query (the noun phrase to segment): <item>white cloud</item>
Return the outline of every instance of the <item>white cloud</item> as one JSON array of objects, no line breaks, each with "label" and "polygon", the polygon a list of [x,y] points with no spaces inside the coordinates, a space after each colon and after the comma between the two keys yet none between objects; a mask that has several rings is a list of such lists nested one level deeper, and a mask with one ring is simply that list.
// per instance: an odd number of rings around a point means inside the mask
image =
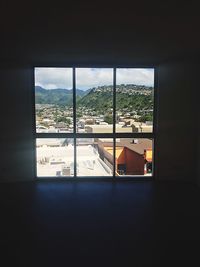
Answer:
[{"label": "white cloud", "polygon": [[113,83],[113,69],[97,68],[99,69],[87,68],[77,68],[76,71],[76,87],[80,89],[88,89],[94,87],[105,85],[112,85]]},{"label": "white cloud", "polygon": [[153,86],[154,84],[154,69],[140,68],[128,69],[120,68],[122,69],[117,69],[116,77],[117,79],[116,83],[119,84],[131,84],[142,85]]},{"label": "white cloud", "polygon": [[[63,88],[72,89],[72,68],[35,68],[35,84],[47,89],[59,88]],[[105,85],[113,85],[113,68],[76,68],[76,87],[80,89],[87,89],[98,86]],[[129,69],[123,68],[119,68],[121,69],[117,69],[117,84],[132,84],[154,86],[154,69],[140,68],[141,69],[135,68]]]},{"label": "white cloud", "polygon": [[40,86],[46,89],[64,88],[68,89],[72,89],[72,68],[35,68],[35,85],[36,85]]}]

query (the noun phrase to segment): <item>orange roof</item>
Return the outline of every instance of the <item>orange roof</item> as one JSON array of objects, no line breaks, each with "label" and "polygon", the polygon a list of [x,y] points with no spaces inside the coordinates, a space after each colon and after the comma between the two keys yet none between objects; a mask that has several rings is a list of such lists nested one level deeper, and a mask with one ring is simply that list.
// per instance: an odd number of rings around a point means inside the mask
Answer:
[{"label": "orange roof", "polygon": [[[118,159],[123,150],[123,147],[116,147],[116,151],[115,154],[117,159]],[[104,147],[105,150],[112,155],[113,155],[113,147]]]},{"label": "orange roof", "polygon": [[148,161],[152,161],[152,151],[153,150],[150,149],[146,150],[145,157],[146,160]]},{"label": "orange roof", "polygon": [[[138,138],[138,143],[132,143],[133,138],[121,138],[119,142],[117,140],[116,143],[116,147],[122,148],[125,147],[130,149],[141,155],[144,155],[145,150],[152,150],[152,141],[151,139],[143,138]],[[102,142],[104,147],[108,147],[112,148],[112,142]]]}]

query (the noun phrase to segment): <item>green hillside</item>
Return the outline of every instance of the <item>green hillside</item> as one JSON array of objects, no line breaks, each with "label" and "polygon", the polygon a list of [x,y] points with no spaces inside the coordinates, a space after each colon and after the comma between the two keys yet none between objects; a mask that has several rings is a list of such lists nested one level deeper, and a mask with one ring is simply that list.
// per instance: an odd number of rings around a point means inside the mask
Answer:
[{"label": "green hillside", "polygon": [[[153,87],[141,86],[132,84],[126,85],[122,84],[117,86],[116,91],[116,110],[123,114],[128,113],[136,114],[143,117],[144,120],[152,120],[153,100]],[[77,95],[76,99],[77,107],[78,108],[88,109],[93,111],[97,114],[105,114],[109,113],[113,107],[113,86],[100,86],[95,88],[89,89],[85,91],[77,89],[76,93]],[[72,90],[62,89],[53,89],[49,90],[36,86],[35,89],[35,96],[36,104],[53,104],[61,106],[72,106],[73,102],[73,95]]]},{"label": "green hillside", "polygon": [[[64,105],[71,106],[73,102],[73,92],[71,88],[71,90],[63,89],[45,89],[39,86],[35,86],[35,103],[38,104],[47,104]],[[82,97],[86,92],[81,90],[77,89],[77,97]]]},{"label": "green hillside", "polygon": [[95,92],[92,90],[86,95],[81,98],[77,101],[77,107],[86,107],[91,109],[95,111],[100,111],[105,110],[109,108],[112,108],[113,103],[112,94],[111,92]]},{"label": "green hillside", "polygon": [[[116,110],[127,110],[128,113],[133,111],[140,112],[144,110],[149,110],[153,109],[153,88],[151,87],[139,86],[137,87],[133,85],[132,88],[130,85],[126,86],[127,85],[121,85],[116,88]],[[106,87],[100,87],[93,89],[86,95],[81,98],[77,101],[77,107],[86,107],[94,110],[95,111],[103,112],[108,110],[113,107],[113,95],[111,86]]]}]

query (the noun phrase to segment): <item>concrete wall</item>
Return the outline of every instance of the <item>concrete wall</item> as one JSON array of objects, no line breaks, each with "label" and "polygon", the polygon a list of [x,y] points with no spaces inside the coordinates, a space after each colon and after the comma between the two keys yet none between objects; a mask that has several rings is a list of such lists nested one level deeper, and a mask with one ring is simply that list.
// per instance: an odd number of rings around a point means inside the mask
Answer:
[{"label": "concrete wall", "polygon": [[[177,63],[164,63],[159,66],[159,81],[157,125],[156,153],[155,157],[156,161],[156,175],[158,180],[181,180],[194,181],[197,174],[197,133],[196,129],[197,121],[195,107],[195,95],[196,89],[193,83],[193,66],[185,62]],[[0,70],[0,86],[2,94],[1,101],[1,153],[0,176],[0,181],[21,180],[30,180],[34,178],[34,171],[33,167],[34,157],[33,149],[32,108],[32,69],[28,66],[15,65],[18,67],[8,66]]]},{"label": "concrete wall", "polygon": [[197,106],[198,122],[198,132],[197,130],[198,138],[198,146],[197,161],[197,182],[200,187],[200,115],[198,110],[198,106]]},{"label": "concrete wall", "polygon": [[1,136],[0,140],[1,146],[0,181],[33,180],[33,164],[34,158],[33,151],[32,106],[31,107],[32,95],[32,72],[30,68],[31,67],[17,66],[18,67],[8,66],[0,69],[1,106],[1,128],[0,126]]},{"label": "concrete wall", "polygon": [[200,119],[199,102],[200,89],[199,86],[199,82],[200,66],[198,61],[198,67],[196,67],[196,95],[196,111],[195,111],[197,115],[197,130],[196,130],[198,138],[197,136],[197,183],[199,186],[200,188]]},{"label": "concrete wall", "polygon": [[196,78],[196,65],[186,61],[184,62],[177,62],[160,65],[159,72],[159,79],[158,83],[159,85],[158,108],[158,124],[156,146],[157,144],[156,162],[157,164],[156,173],[159,180],[183,180],[195,182],[197,171],[196,153],[197,149],[197,124],[196,101],[197,85],[195,80]]}]

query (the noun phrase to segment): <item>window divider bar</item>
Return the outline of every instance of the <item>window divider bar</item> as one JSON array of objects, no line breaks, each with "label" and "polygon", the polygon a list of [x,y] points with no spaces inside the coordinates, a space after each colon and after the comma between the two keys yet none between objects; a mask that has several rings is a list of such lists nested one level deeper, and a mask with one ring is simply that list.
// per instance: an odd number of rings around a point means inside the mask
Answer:
[{"label": "window divider bar", "polygon": [[73,125],[74,129],[73,130],[75,135],[76,133],[76,71],[74,67],[73,70]]},{"label": "window divider bar", "polygon": [[37,174],[37,166],[36,161],[37,163],[37,158],[36,141],[37,143],[36,136],[36,108],[35,91],[35,67],[33,67],[31,75],[32,83],[32,110],[33,114],[32,115],[33,131],[32,134],[33,132],[33,144],[34,148],[33,151],[34,165],[33,163],[34,169],[34,175],[36,178]]},{"label": "window divider bar", "polygon": [[157,146],[158,127],[159,126],[158,121],[158,113],[159,105],[158,92],[159,78],[158,73],[158,69],[156,68],[154,68],[154,93],[153,97],[154,101],[153,106],[153,137],[154,135],[153,144],[153,156],[152,163],[153,161],[152,168],[152,176],[157,177],[157,171],[156,167],[157,163],[157,158],[158,156],[156,152]]},{"label": "window divider bar", "polygon": [[74,178],[77,178],[77,154],[76,141],[76,137],[74,137]]},{"label": "window divider bar", "polygon": [[114,138],[112,137],[121,138],[155,138],[155,134],[151,132],[141,133],[131,133],[133,132],[127,133],[122,133],[118,132],[120,133],[37,133],[35,134],[35,138],[75,138],[73,137],[80,138]]},{"label": "window divider bar", "polygon": [[115,136],[116,132],[116,68],[113,68],[113,137],[114,135],[113,142],[113,178],[117,177],[115,176],[116,168],[116,134]]},{"label": "window divider bar", "polygon": [[35,136],[35,138],[72,138],[74,137],[74,133],[36,133]]},{"label": "window divider bar", "polygon": [[73,68],[73,127],[74,133],[73,137],[74,141],[74,178],[78,177],[77,176],[77,172],[76,169],[77,171],[76,164],[77,166],[76,157],[76,153],[77,155],[76,150],[76,70],[77,69]]}]

